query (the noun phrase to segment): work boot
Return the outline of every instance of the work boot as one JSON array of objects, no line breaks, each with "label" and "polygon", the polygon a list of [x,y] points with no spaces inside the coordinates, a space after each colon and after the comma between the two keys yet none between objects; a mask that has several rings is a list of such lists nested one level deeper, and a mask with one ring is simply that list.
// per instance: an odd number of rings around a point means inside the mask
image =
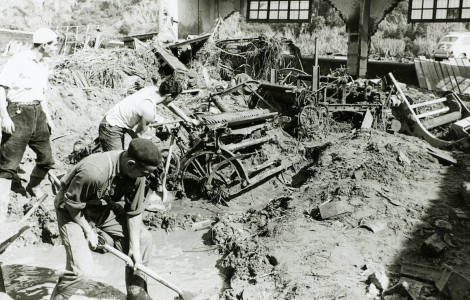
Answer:
[{"label": "work boot", "polygon": [[147,285],[146,280],[138,275],[136,275],[133,269],[126,267],[126,278],[127,296],[127,300],[152,300],[147,292]]},{"label": "work boot", "polygon": [[30,176],[30,180],[26,188],[26,192],[32,196],[30,197],[34,197],[39,198],[43,196],[44,192],[40,186],[40,185],[42,181],[46,176],[48,172],[48,170],[43,170],[45,169],[40,168],[36,165],[33,170]]},{"label": "work boot", "polygon": [[6,219],[8,211],[8,207],[10,198],[9,196],[11,189],[11,183],[12,183],[11,179],[1,178],[0,179],[0,224],[4,223]]}]

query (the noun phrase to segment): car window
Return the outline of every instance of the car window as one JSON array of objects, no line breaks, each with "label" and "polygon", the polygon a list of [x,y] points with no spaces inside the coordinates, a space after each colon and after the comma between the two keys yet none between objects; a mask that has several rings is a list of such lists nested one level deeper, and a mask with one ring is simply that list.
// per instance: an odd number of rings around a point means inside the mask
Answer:
[{"label": "car window", "polygon": [[470,37],[465,37],[467,38],[463,38],[462,41],[462,45],[470,45]]},{"label": "car window", "polygon": [[456,41],[457,41],[458,37],[445,37],[440,41],[443,42],[448,42],[452,43]]}]

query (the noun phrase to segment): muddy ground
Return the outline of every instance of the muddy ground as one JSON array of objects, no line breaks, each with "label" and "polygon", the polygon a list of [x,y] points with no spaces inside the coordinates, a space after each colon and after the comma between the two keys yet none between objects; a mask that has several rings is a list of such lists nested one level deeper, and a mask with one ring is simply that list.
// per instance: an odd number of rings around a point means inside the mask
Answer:
[{"label": "muddy ground", "polygon": [[[206,239],[199,242],[221,258],[212,267],[218,268],[225,282],[214,295],[205,295],[208,299],[379,299],[367,279],[371,273],[382,270],[389,278],[391,286],[399,281],[401,264],[417,263],[438,267],[448,266],[470,279],[470,220],[455,214],[455,209],[460,209],[470,217],[470,209],[459,193],[461,183],[470,180],[470,155],[458,152],[451,153],[458,161],[458,165],[437,159],[428,153],[426,142],[412,137],[373,130],[365,133],[332,133],[320,142],[313,155],[301,154],[299,162],[288,169],[283,176],[274,177],[252,191],[230,202],[230,207],[217,206],[206,200],[188,202],[177,201],[169,214],[146,215],[146,223],[152,231],[167,231],[176,236],[192,223],[207,219],[212,219],[212,228],[206,230]],[[57,165],[55,173],[60,176],[71,166],[69,156],[73,151],[74,143],[81,139],[88,143],[96,137],[98,125],[106,111],[125,96],[126,91],[94,89],[86,90],[73,87],[52,86],[47,94],[57,130],[52,137],[66,135],[52,142]],[[31,219],[32,229],[26,232],[11,247],[11,252],[18,247],[35,248],[44,243],[60,247],[52,202],[53,197],[50,183],[45,182],[44,187],[51,195]],[[19,182],[12,193],[9,221],[0,234],[3,240],[19,228],[16,223],[30,204],[21,187],[26,185],[34,160],[34,153],[29,149],[20,166]],[[437,257],[429,257],[421,251],[423,241],[435,233],[445,238],[448,243],[446,251]],[[343,204],[347,212],[326,219],[322,218],[318,210],[319,205],[326,202]],[[177,102],[189,112],[204,102],[204,90],[199,96],[187,95]],[[421,289],[421,299],[450,299],[438,291],[433,284]],[[234,109],[245,106],[243,98],[226,99]],[[408,89],[407,93],[414,97],[430,98],[416,89]],[[276,151],[269,154],[283,157],[290,152],[276,146]],[[372,223],[380,229],[375,233],[368,228]],[[163,109],[162,114],[171,118],[171,113]],[[163,220],[171,220],[162,228]],[[293,141],[299,148],[304,146]]]}]

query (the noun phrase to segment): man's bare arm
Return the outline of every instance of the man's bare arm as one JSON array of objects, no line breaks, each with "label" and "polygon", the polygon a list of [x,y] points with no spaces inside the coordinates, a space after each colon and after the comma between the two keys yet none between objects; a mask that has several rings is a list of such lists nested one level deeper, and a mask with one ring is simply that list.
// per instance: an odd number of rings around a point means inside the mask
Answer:
[{"label": "man's bare arm", "polygon": [[181,117],[184,121],[195,124],[195,125],[199,125],[200,122],[187,116],[184,112],[173,103],[168,103],[167,106],[169,108],[176,114]]},{"label": "man's bare arm", "polygon": [[[140,116],[141,114],[141,119],[139,122],[135,131],[135,133],[137,137],[141,137],[143,133],[147,131],[148,127],[148,126],[155,118],[155,108],[153,103],[149,100],[147,101],[143,101],[139,107],[138,108]],[[132,138],[132,134],[130,133],[130,134]]]},{"label": "man's bare arm", "polygon": [[142,258],[140,248],[140,232],[142,224],[142,214],[137,214],[139,215],[129,216],[128,214],[127,218],[129,235],[129,255],[133,260],[135,264],[139,263],[140,265],[142,262]]}]

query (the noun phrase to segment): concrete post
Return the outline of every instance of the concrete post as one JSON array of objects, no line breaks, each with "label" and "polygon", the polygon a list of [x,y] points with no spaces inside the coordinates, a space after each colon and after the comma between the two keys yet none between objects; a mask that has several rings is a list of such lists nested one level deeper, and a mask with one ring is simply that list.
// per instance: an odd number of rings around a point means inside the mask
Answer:
[{"label": "concrete post", "polygon": [[370,40],[369,26],[370,20],[370,10],[371,0],[362,0],[360,3],[359,19],[350,23],[349,29],[348,48],[348,61],[347,65],[350,75],[354,78],[366,78],[368,55]]}]

